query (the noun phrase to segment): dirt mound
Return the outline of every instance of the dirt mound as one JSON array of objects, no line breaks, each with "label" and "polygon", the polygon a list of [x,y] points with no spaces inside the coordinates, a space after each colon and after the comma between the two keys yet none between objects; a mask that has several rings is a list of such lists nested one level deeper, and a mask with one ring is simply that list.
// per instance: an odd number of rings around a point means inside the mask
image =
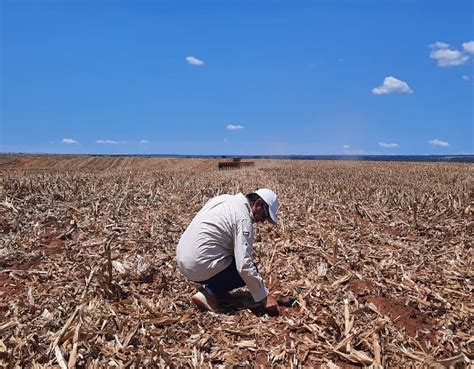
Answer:
[{"label": "dirt mound", "polygon": [[425,342],[427,340],[434,340],[433,330],[435,322],[424,313],[412,307],[405,304],[400,300],[394,298],[378,296],[368,296],[366,301],[375,305],[381,314],[391,316],[394,326],[403,330],[408,335],[413,338],[418,338],[421,342]]}]

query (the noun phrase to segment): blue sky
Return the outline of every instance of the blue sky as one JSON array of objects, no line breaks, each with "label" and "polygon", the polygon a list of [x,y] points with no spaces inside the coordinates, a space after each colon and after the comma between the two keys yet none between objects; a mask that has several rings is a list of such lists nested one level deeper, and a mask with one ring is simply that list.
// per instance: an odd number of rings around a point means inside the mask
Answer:
[{"label": "blue sky", "polygon": [[0,0],[1,22],[1,60],[0,152],[96,153],[111,154],[224,154],[228,155],[343,154],[473,154],[474,38],[472,1],[454,0],[342,1],[120,1]]}]

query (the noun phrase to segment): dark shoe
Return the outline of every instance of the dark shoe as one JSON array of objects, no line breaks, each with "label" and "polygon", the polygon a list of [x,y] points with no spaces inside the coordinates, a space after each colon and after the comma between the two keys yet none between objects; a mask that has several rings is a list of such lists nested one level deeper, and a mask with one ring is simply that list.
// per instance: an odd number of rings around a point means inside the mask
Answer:
[{"label": "dark shoe", "polygon": [[218,308],[218,301],[216,297],[212,295],[211,295],[204,290],[201,290],[192,296],[192,300],[201,310],[208,311],[216,312]]}]

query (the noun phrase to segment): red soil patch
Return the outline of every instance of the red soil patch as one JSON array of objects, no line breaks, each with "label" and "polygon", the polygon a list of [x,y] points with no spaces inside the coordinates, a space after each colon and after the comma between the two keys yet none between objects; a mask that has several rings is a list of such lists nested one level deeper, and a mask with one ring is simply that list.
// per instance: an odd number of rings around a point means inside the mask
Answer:
[{"label": "red soil patch", "polygon": [[268,359],[267,355],[262,354],[258,354],[260,355],[257,355],[254,366],[254,368],[265,368],[271,366],[271,364],[268,360]]},{"label": "red soil patch", "polygon": [[[14,278],[6,272],[0,272],[0,309],[6,306],[1,302],[10,301],[23,294],[25,287],[25,283],[22,283],[21,277]],[[12,263],[2,269],[9,270],[25,270],[34,269],[39,263],[35,261],[30,262],[20,263]]]},{"label": "red soil patch", "polygon": [[[9,272],[0,272],[0,311],[8,306],[6,303],[20,297],[20,296],[24,294],[26,284],[22,281],[25,276],[24,273],[16,273],[14,278]],[[2,270],[21,271],[33,270],[41,263],[35,259],[31,261],[23,262],[14,262],[10,261],[0,264]],[[49,256],[61,253],[63,249],[64,241],[56,239],[52,239],[39,246],[41,248],[45,255]]]},{"label": "red soil patch", "polygon": [[64,243],[64,241],[57,239],[52,239],[54,240],[50,240],[47,244],[43,245],[43,248],[44,254],[48,256],[61,253]]},{"label": "red soil patch", "polygon": [[5,273],[0,273],[0,301],[1,301],[5,299],[6,296],[8,300],[12,294],[17,290],[16,285],[16,281],[7,274]]},{"label": "red soil patch", "polygon": [[398,328],[404,330],[407,335],[413,338],[417,338],[423,345],[426,341],[434,340],[434,329],[433,327],[435,322],[422,312],[410,306],[405,305],[403,301],[388,297],[381,296],[377,296],[376,285],[372,282],[368,280],[353,279],[349,283],[347,288],[360,297],[363,302],[373,303],[381,314],[389,316],[393,321],[393,325]]},{"label": "red soil patch", "polygon": [[353,279],[349,282],[348,287],[348,289],[352,291],[354,293],[359,296],[373,295],[376,291],[376,287],[374,283],[368,280]]},{"label": "red soil patch", "polygon": [[31,262],[17,263],[11,263],[7,269],[16,270],[26,270],[33,269],[40,263],[36,261],[29,261]]},{"label": "red soil patch", "polygon": [[21,281],[9,276],[7,273],[0,273],[0,310],[1,310],[9,305],[7,303],[12,301],[21,296],[24,292],[24,283]]},{"label": "red soil patch", "polygon": [[293,315],[293,313],[292,309],[287,307],[279,306],[279,315],[282,316],[289,316]]},{"label": "red soil patch", "polygon": [[428,340],[433,340],[433,329],[434,321],[427,317],[427,315],[420,311],[412,307],[404,305],[401,301],[387,297],[377,296],[368,296],[365,301],[373,303],[382,314],[390,316],[393,320],[393,324],[399,329],[403,329],[407,335],[414,338],[417,337],[422,343]]}]

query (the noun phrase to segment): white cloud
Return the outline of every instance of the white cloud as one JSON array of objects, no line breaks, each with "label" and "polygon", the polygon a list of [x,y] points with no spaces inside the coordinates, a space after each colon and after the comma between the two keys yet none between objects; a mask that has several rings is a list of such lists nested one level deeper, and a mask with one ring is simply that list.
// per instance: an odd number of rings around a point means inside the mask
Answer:
[{"label": "white cloud", "polygon": [[446,43],[442,42],[438,42],[440,41],[436,42],[435,43],[430,45],[431,48],[440,49],[446,49],[450,47],[450,45]]},{"label": "white cloud", "polygon": [[139,144],[147,144],[150,142],[147,140],[143,140],[139,141]]},{"label": "white cloud", "polygon": [[467,76],[468,75],[464,75],[463,74],[462,79],[467,81],[471,80],[471,77]]},{"label": "white cloud", "polygon": [[443,49],[438,49],[440,50],[435,50],[430,53],[430,58],[437,60],[437,65],[441,67],[447,67],[456,66],[464,64],[469,60],[469,56],[462,54],[459,50]]},{"label": "white cloud", "polygon": [[127,142],[125,141],[116,141],[107,139],[105,140],[100,139],[95,142],[98,144],[123,144]]},{"label": "white cloud", "polygon": [[201,66],[205,64],[204,61],[200,60],[201,59],[196,58],[193,56],[188,56],[187,55],[186,60],[189,64],[200,66]]},{"label": "white cloud", "polygon": [[445,147],[449,147],[450,146],[449,143],[438,139],[433,139],[429,141],[427,141],[431,144],[437,146]]},{"label": "white cloud", "polygon": [[226,138],[225,137],[223,141],[225,142],[228,142],[228,139]]},{"label": "white cloud", "polygon": [[244,126],[240,125],[236,125],[230,124],[227,126],[227,129],[232,130],[237,130],[244,129]]},{"label": "white cloud", "polygon": [[62,141],[63,143],[68,144],[78,144],[79,142],[73,139],[69,138],[63,138]]},{"label": "white cloud", "polygon": [[[465,64],[469,60],[470,56],[460,51],[453,48],[448,44],[443,42],[437,42],[429,46],[432,50],[430,54],[430,58],[435,59],[439,67],[449,67],[461,65]],[[474,49],[474,42],[468,42],[463,44],[464,49],[470,52],[471,48]]]},{"label": "white cloud", "polygon": [[343,145],[343,149],[348,149],[351,147],[348,145]]},{"label": "white cloud", "polygon": [[372,93],[376,95],[380,95],[393,93],[397,92],[398,93],[413,93],[413,90],[411,90],[407,83],[396,78],[392,76],[389,76],[384,79],[383,85],[372,89]]},{"label": "white cloud", "polygon": [[398,148],[399,146],[399,144],[395,143],[389,143],[379,142],[379,144],[381,147],[388,148]]},{"label": "white cloud", "polygon": [[470,52],[468,53],[474,54],[474,41],[469,41],[462,44],[462,45],[465,51]]}]

